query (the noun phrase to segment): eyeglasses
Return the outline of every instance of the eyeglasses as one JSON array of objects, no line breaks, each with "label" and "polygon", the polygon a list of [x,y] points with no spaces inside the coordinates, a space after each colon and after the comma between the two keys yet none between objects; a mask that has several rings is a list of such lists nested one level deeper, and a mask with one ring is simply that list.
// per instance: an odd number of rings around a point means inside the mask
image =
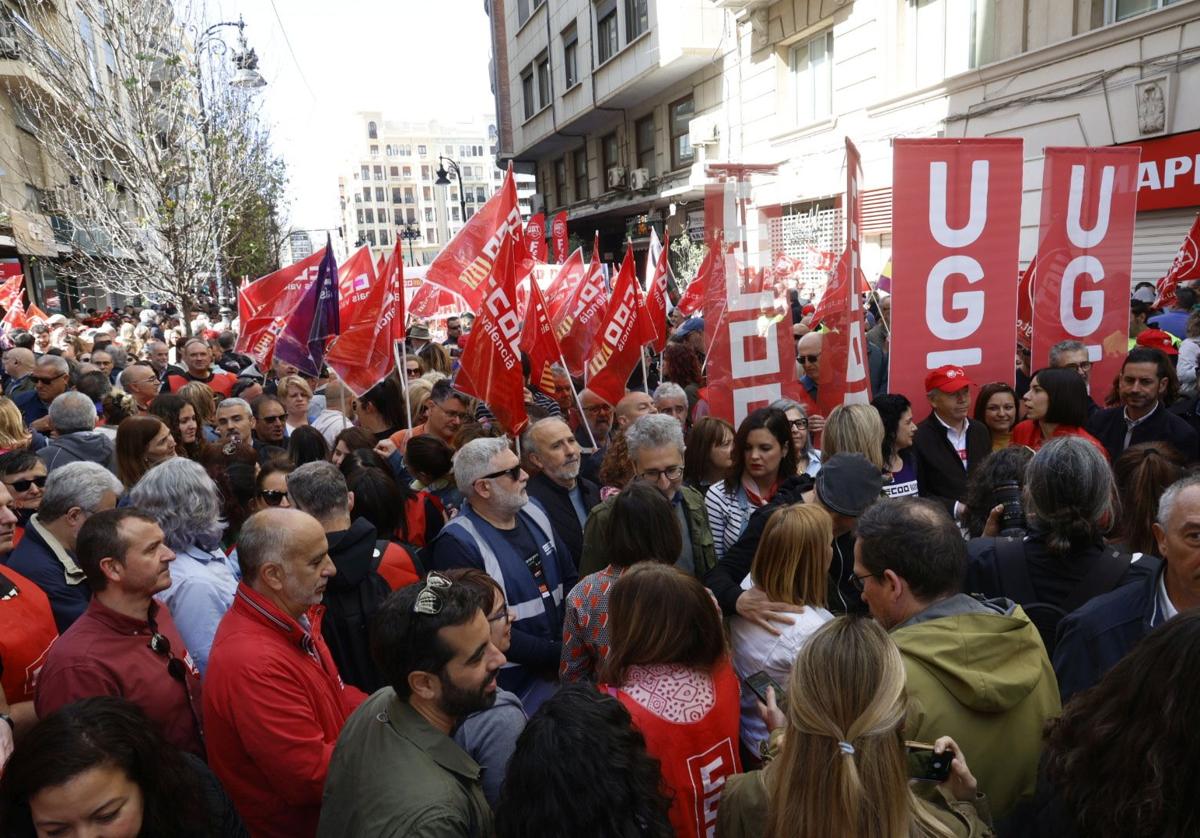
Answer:
[{"label": "eyeglasses", "polygon": [[665,469],[649,469],[639,474],[638,478],[646,482],[655,483],[659,482],[664,475],[671,481],[677,480],[682,477],[684,470],[683,466],[669,466]]},{"label": "eyeglasses", "polygon": [[5,481],[6,485],[20,493],[27,492],[33,485],[43,489],[47,481],[47,475],[41,475],[28,479],[15,480],[11,482]]},{"label": "eyeglasses", "polygon": [[436,572],[431,572],[427,575],[424,585],[418,593],[413,606],[413,613],[432,616],[439,613],[443,605],[442,592],[451,587],[452,583],[448,578]]},{"label": "eyeglasses", "polygon": [[809,426],[809,420],[806,418],[795,419],[789,420],[789,423],[793,429],[807,429]]},{"label": "eyeglasses", "polygon": [[471,420],[471,415],[465,412],[450,410],[441,405],[434,402],[437,407],[450,418],[465,422]]},{"label": "eyeglasses", "polygon": [[259,492],[259,497],[261,497],[266,504],[273,507],[279,507],[289,494],[285,491],[269,490],[264,490]]},{"label": "eyeglasses", "polygon": [[279,414],[275,415],[265,415],[259,418],[260,420],[271,424],[280,423],[285,420],[285,414]]},{"label": "eyeglasses", "polygon": [[495,479],[503,476],[507,476],[514,481],[520,481],[521,465],[519,464],[509,469],[499,471],[483,476],[477,479]]},{"label": "eyeglasses", "polygon": [[44,377],[33,375],[30,376],[31,380],[37,384],[49,385],[60,378],[65,376],[67,373],[63,373],[49,377]]},{"label": "eyeglasses", "polygon": [[583,408],[585,413],[592,415],[604,413],[611,413],[613,409],[609,404],[600,404],[598,405],[594,405]]},{"label": "eyeglasses", "polygon": [[1090,371],[1092,364],[1089,360],[1083,362],[1063,364],[1063,368],[1072,369],[1076,371]]},{"label": "eyeglasses", "polygon": [[507,621],[509,613],[507,604],[503,604],[497,612],[487,617],[488,623],[502,623]]},{"label": "eyeglasses", "polygon": [[167,659],[167,670],[171,677],[186,685],[187,672],[185,663],[171,653],[171,645],[169,639],[160,633],[156,632],[150,638],[148,646],[154,653]]},{"label": "eyeglasses", "polygon": [[811,355],[803,355],[797,354],[797,360],[803,364],[818,363],[820,356],[819,354]]},{"label": "eyeglasses", "polygon": [[406,368],[405,371],[407,378],[418,378],[422,374],[420,368],[419,367],[415,368]]},{"label": "eyeglasses", "polygon": [[852,577],[852,583],[856,590],[861,593],[865,588],[865,580],[869,578],[877,578],[882,574],[866,574],[861,576],[857,575]]}]

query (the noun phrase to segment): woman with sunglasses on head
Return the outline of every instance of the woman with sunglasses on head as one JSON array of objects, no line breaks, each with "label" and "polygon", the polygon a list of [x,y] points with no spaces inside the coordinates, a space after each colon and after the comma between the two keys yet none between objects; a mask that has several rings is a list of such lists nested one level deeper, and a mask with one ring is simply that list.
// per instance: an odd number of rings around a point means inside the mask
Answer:
[{"label": "woman with sunglasses on head", "polygon": [[705,496],[705,503],[718,561],[737,542],[753,512],[771,500],[782,481],[796,473],[796,456],[791,427],[784,412],[770,408],[761,408],[750,413],[739,427],[734,441],[733,464],[729,474],[723,482],[712,485]]},{"label": "woman with sunglasses on head", "polygon": [[117,473],[127,489],[131,489],[151,468],[176,456],[176,443],[167,424],[156,415],[129,417],[118,426],[116,442],[116,459]]},{"label": "woman with sunglasses on head", "polygon": [[809,423],[807,409],[799,402],[789,399],[781,399],[772,403],[770,407],[784,412],[790,426],[797,463],[797,474],[805,474],[814,478],[821,468],[822,452],[813,446],[812,436],[809,432]]},{"label": "woman with sunglasses on head", "polygon": [[19,449],[0,456],[0,476],[13,500],[9,507],[18,518],[14,532],[13,547],[18,544],[30,519],[40,506],[47,477],[47,470],[43,461],[32,452],[24,449]]},{"label": "woman with sunglasses on head", "polygon": [[283,404],[287,415],[286,424],[288,436],[293,435],[297,428],[309,425],[308,413],[312,399],[312,389],[306,380],[298,375],[289,375],[280,379],[277,386],[277,396]]}]

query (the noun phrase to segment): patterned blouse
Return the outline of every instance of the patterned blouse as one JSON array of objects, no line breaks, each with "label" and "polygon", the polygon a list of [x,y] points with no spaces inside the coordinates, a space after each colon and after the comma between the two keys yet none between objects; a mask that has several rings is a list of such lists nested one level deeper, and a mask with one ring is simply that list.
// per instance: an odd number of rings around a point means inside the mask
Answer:
[{"label": "patterned blouse", "polygon": [[612,588],[624,569],[610,565],[601,570],[583,577],[568,594],[563,627],[563,644],[560,661],[560,679],[561,683],[594,682],[598,680],[597,672],[600,665],[608,656],[610,649],[610,629],[608,623],[608,601]]}]

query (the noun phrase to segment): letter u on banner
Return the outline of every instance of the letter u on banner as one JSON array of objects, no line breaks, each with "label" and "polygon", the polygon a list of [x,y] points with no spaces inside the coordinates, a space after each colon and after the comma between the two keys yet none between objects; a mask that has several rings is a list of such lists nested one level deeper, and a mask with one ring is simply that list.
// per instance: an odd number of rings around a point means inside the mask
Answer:
[{"label": "letter u on banner", "polygon": [[919,420],[930,412],[926,399],[919,398],[927,371],[949,364],[962,366],[975,383],[1014,382],[1017,294],[1016,277],[1019,241],[1023,140],[1010,138],[968,139],[897,139],[894,144],[892,325],[889,390],[913,396],[914,418]]},{"label": "letter u on banner", "polygon": [[1063,340],[1084,342],[1093,365],[1090,375],[1091,396],[1099,403],[1106,395],[1128,349],[1128,301],[1131,278],[1132,247],[1137,204],[1137,182],[1141,148],[1127,147],[1045,148],[1037,274],[1033,310],[1032,360],[1034,369],[1047,365],[1050,348]]}]

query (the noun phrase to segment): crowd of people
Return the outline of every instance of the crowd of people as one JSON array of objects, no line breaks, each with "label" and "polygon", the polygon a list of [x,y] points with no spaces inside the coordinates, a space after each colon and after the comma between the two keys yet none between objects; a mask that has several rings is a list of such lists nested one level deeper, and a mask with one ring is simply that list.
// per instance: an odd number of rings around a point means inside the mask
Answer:
[{"label": "crowd of people", "polygon": [[1131,303],[1129,353],[1100,405],[1086,346],[1059,343],[1041,369],[1017,346],[1014,383],[975,381],[959,366],[929,370],[921,393],[887,393],[890,299],[872,294],[866,304],[873,401],[816,410],[823,334],[803,305],[793,309],[797,379],[808,397],[754,409],[735,426],[708,410],[702,321],[685,319],[615,405],[556,368],[553,391],[527,388],[529,423],[515,440],[453,379],[474,318],[450,318],[440,342],[427,323],[410,326],[401,368],[359,397],[333,376],[309,377],[278,360],[263,370],[238,351],[232,311],[212,310],[185,324],[168,308],[126,309],[4,333],[0,443],[0,833],[16,836],[596,836],[1176,836],[1200,834],[1200,808],[1187,790],[1200,739],[1190,722],[1200,637],[1200,398],[1195,394],[1200,322],[1192,289],[1180,288],[1177,308],[1154,313],[1140,288]]}]

